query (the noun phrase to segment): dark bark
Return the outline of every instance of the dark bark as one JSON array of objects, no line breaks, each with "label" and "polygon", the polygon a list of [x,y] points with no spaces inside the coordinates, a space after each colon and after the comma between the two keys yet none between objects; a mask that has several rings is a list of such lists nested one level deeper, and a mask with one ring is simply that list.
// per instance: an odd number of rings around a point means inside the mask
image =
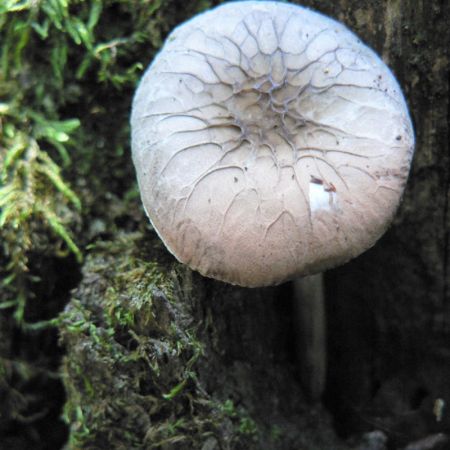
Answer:
[{"label": "dark bark", "polygon": [[404,198],[394,224],[387,234],[368,252],[346,265],[328,273],[326,280],[329,347],[328,352],[329,368],[326,400],[333,411],[342,432],[374,428],[386,429],[392,441],[399,445],[432,432],[449,431],[450,419],[447,412],[439,423],[433,413],[433,406],[438,398],[448,405],[450,400],[450,348],[450,291],[449,244],[450,222],[449,207],[450,181],[449,128],[449,60],[448,56],[450,5],[446,2],[397,1],[387,2],[355,2],[341,1],[331,11],[339,16],[380,53],[396,74],[408,100],[416,131],[416,153]]},{"label": "dark bark", "polygon": [[[365,42],[380,53],[396,74],[408,100],[416,131],[416,152],[408,184],[401,207],[392,227],[373,249],[343,267],[329,272],[326,277],[326,291],[328,330],[328,376],[326,402],[334,414],[338,428],[343,434],[379,428],[388,434],[391,444],[399,446],[430,433],[450,430],[450,419],[447,411],[439,422],[433,410],[441,398],[447,406],[450,401],[450,289],[450,231],[449,78],[450,6],[447,2],[399,1],[354,1],[342,0],[336,2],[310,1],[306,4],[341,20],[362,37]],[[267,315],[273,314],[269,303]]]},{"label": "dark bark", "polygon": [[[411,174],[400,210],[391,229],[371,250],[342,267],[326,273],[325,283],[328,347],[327,351],[328,369],[324,402],[333,416],[337,430],[344,437],[376,430],[383,431],[390,449],[403,448],[409,443],[437,433],[450,434],[450,409],[441,406],[450,404],[450,300],[449,231],[450,227],[449,80],[450,4],[444,2],[359,0],[313,1],[303,2],[344,22],[381,55],[396,74],[408,100],[416,130],[417,146]],[[175,296],[175,312],[167,313],[179,329],[186,331],[195,324],[195,332],[204,352],[194,365],[198,384],[190,382],[177,410],[145,403],[159,392],[155,387],[99,391],[96,402],[104,401],[107,421],[96,423],[94,415],[88,417],[87,427],[100,434],[86,438],[87,448],[110,448],[111,442],[98,443],[123,422],[123,412],[110,413],[106,406],[127,404],[128,399],[139,403],[145,424],[158,425],[172,417],[190,417],[186,404],[191,397],[212,409],[194,409],[199,418],[215,413],[229,400],[236,410],[221,419],[224,425],[208,424],[211,434],[207,439],[198,430],[188,445],[184,440],[165,448],[212,448],[337,449],[341,445],[332,432],[328,416],[320,405],[309,406],[301,387],[294,343],[296,335],[291,285],[259,290],[239,289],[184,273],[180,281],[182,289]],[[112,331],[113,336],[102,351],[115,345],[128,352],[129,341],[119,338],[121,327],[97,306],[112,307],[105,299],[107,287],[117,278],[124,254],[103,249],[93,255],[84,272],[85,280],[75,296],[96,327]],[[114,387],[123,375],[114,365],[100,367],[84,353],[93,338],[89,333],[78,335],[72,330],[70,315],[63,332],[68,351],[65,367],[71,407],[88,407],[81,376],[93,377],[97,368],[111,374],[107,381]],[[187,360],[170,364],[160,354],[156,360],[169,366],[166,380],[159,380],[168,390]],[[131,257],[157,260],[167,267],[171,261],[150,245]],[[124,368],[131,382],[141,384],[147,375],[144,363]],[[148,338],[170,340],[170,332],[150,330]],[[134,347],[142,344],[138,325],[132,324]],[[256,424],[258,430],[236,430],[249,418]],[[128,302],[131,298],[128,287],[122,286],[121,296]],[[74,418],[72,432],[81,432]],[[139,294],[152,296],[155,292],[143,290]],[[359,448],[375,448],[373,442]],[[445,437],[434,448],[442,448]],[[132,241],[132,245],[139,246],[141,241]]]},{"label": "dark bark", "polygon": [[[342,1],[310,1],[306,4],[343,21],[380,54],[396,74],[408,100],[416,132],[416,152],[409,180],[402,204],[392,227],[373,249],[343,267],[329,272],[326,277],[326,291],[328,330],[328,376],[326,402],[334,414],[339,430],[345,434],[379,428],[387,433],[392,445],[403,446],[409,441],[437,431],[450,432],[449,409],[438,422],[432,408],[441,400],[450,405],[450,240],[449,79],[450,6],[448,2],[398,1]],[[267,315],[273,314],[269,303]],[[279,315],[284,307],[278,304]],[[281,290],[281,297],[288,291]],[[287,302],[286,298],[277,302]]]}]

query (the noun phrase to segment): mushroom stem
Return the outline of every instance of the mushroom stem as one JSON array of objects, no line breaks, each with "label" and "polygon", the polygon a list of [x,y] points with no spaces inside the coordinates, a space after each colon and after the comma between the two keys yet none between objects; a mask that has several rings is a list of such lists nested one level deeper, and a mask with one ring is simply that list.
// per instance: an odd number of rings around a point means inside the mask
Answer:
[{"label": "mushroom stem", "polygon": [[326,324],[324,298],[324,292],[323,273],[313,275],[293,280],[294,290],[294,302],[295,322],[298,328],[296,335],[296,347],[297,361],[300,374],[300,380],[307,395],[311,401],[315,401],[319,400],[324,391],[326,376]]}]

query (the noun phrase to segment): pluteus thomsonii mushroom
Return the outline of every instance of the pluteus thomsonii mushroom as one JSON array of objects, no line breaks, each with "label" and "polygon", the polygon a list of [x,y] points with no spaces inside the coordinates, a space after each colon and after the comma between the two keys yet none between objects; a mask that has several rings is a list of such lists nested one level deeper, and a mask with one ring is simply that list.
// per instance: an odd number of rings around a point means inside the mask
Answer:
[{"label": "pluteus thomsonii mushroom", "polygon": [[346,262],[372,246],[387,228],[396,210],[405,185],[414,148],[414,137],[409,113],[398,83],[383,61],[342,24],[303,7],[279,2],[250,1],[228,3],[197,16],[175,29],[144,75],[135,95],[131,120],[133,157],[144,207],[156,231],[176,258],[206,276],[247,287],[274,285],[290,279],[319,272]]}]

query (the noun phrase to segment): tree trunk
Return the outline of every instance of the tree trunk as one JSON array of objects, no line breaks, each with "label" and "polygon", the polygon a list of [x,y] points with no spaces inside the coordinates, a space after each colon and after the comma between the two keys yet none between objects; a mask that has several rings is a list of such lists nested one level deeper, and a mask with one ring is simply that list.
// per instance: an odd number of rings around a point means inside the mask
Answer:
[{"label": "tree trunk", "polygon": [[450,264],[450,230],[449,79],[450,5],[446,2],[400,1],[378,2],[341,1],[325,11],[341,18],[381,55],[397,76],[408,100],[416,131],[416,152],[409,180],[402,204],[392,227],[373,249],[343,267],[329,272],[326,277],[326,292],[328,327],[328,358],[329,366],[326,401],[333,412],[340,430],[345,433],[372,428],[386,430],[393,445],[400,446],[425,434],[450,429],[450,417],[447,411],[439,421],[436,414],[442,399],[447,406],[450,401]]},{"label": "tree trunk", "polygon": [[66,311],[62,334],[67,350],[64,367],[68,401],[65,413],[71,422],[71,448],[88,448],[301,449],[312,450],[350,448],[342,439],[375,430],[383,432],[378,448],[374,443],[378,435],[365,435],[373,443],[361,444],[359,449],[383,449],[385,436],[390,449],[399,449],[416,440],[443,433],[434,444],[423,444],[422,448],[438,449],[450,431],[450,376],[450,230],[449,80],[450,4],[444,1],[310,0],[303,3],[345,23],[382,57],[395,73],[408,99],[416,131],[416,154],[403,202],[392,227],[371,250],[340,268],[328,272],[325,276],[327,371],[324,404],[309,404],[301,384],[302,361],[297,361],[295,343],[297,337],[292,286],[288,284],[275,288],[253,289],[237,288],[202,278],[177,265],[160,246],[155,234],[117,236],[115,241],[96,247],[85,265],[83,281]]}]

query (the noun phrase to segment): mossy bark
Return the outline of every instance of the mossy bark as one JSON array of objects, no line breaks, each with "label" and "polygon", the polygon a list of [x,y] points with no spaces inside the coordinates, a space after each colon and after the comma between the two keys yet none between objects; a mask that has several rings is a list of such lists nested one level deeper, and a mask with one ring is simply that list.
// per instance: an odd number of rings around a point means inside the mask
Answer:
[{"label": "mossy bark", "polygon": [[[411,441],[429,439],[414,448],[447,449],[450,426],[450,228],[449,80],[450,3],[437,0],[307,0],[300,2],[344,22],[381,55],[396,74],[408,100],[416,130],[417,146],[409,183],[394,225],[374,247],[356,260],[325,275],[328,370],[323,404],[311,404],[302,388],[295,345],[297,335],[291,285],[259,290],[241,289],[208,280],[178,265],[147,226],[134,190],[127,123],[137,62],[145,63],[154,54],[169,29],[204,8],[220,3],[214,0],[182,1],[125,2],[103,1],[94,44],[113,44],[94,58],[83,76],[76,75],[88,52],[82,45],[74,43],[67,30],[50,27],[50,39],[41,42],[25,18],[13,31],[11,42],[20,42],[10,61],[18,61],[17,91],[20,105],[49,114],[49,119],[79,117],[82,129],[74,144],[73,163],[63,174],[83,200],[82,226],[73,228],[79,245],[92,245],[82,266],[83,278],[60,320],[61,347],[57,348],[55,329],[24,330],[17,325],[9,308],[0,312],[0,448],[58,448],[67,433],[60,419],[63,394],[56,372],[63,348],[66,353],[62,369],[67,398],[63,417],[71,429],[67,449],[252,449],[277,450],[402,449]],[[23,289],[30,293],[24,316],[31,324],[53,318],[66,302],[71,288],[79,282],[79,266],[74,257],[52,251],[55,238],[46,236],[40,224],[34,232]],[[72,3],[70,17],[86,21],[97,2]],[[69,56],[60,69],[61,81],[48,71],[57,52],[67,46]],[[0,275],[7,277],[8,252],[2,250]],[[46,25],[42,10],[33,20]],[[27,41],[14,37],[26,28]],[[353,436],[372,431],[362,441]],[[21,234],[17,233],[9,239],[13,244]],[[2,300],[10,298],[0,289]]]},{"label": "mossy bark", "polygon": [[[125,237],[121,245],[114,240],[95,249],[84,266],[84,280],[66,311],[62,334],[67,350],[64,369],[68,397],[66,416],[71,424],[71,448],[92,448],[307,449],[311,450],[349,448],[334,433],[332,423],[342,437],[379,429],[387,439],[389,448],[402,448],[409,442],[438,433],[450,433],[450,415],[443,405],[450,405],[450,325],[449,206],[450,170],[449,141],[449,81],[448,54],[450,7],[446,2],[345,0],[333,2],[314,0],[303,2],[346,23],[375,49],[394,70],[409,102],[417,135],[416,155],[403,203],[391,229],[372,249],[350,263],[325,275],[328,348],[328,372],[324,402],[334,418],[333,424],[323,406],[309,404],[301,390],[294,345],[295,331],[291,286],[256,290],[240,289],[202,278],[179,266],[160,248],[154,233]],[[367,435],[372,443],[360,444],[359,449],[375,448],[376,435]],[[445,448],[445,434],[441,441],[429,448]],[[382,438],[378,448],[386,448]]]},{"label": "mossy bark", "polygon": [[139,233],[117,236],[115,241],[101,243],[93,249],[84,267],[84,278],[63,315],[62,338],[67,350],[63,368],[68,397],[65,417],[71,425],[69,448],[98,449],[108,448],[217,449],[344,449],[333,433],[329,417],[319,405],[312,406],[306,402],[297,381],[291,338],[293,325],[288,302],[281,297],[289,295],[289,289],[248,290],[205,279],[176,263],[165,251],[155,234],[150,232],[143,235]]}]

